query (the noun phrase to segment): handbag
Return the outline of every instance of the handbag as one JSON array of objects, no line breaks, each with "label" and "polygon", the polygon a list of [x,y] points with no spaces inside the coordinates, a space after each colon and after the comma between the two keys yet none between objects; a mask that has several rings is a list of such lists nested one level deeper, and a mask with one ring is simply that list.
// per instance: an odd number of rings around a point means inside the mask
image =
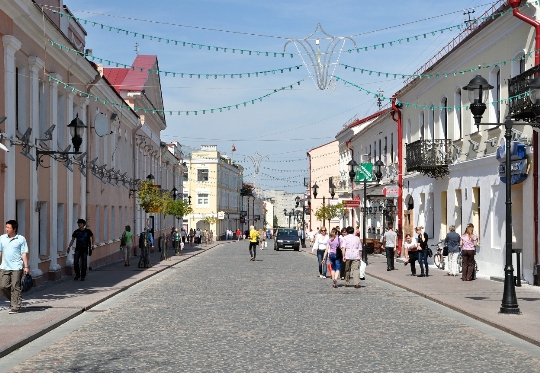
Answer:
[{"label": "handbag", "polygon": [[366,263],[362,260],[360,261],[359,276],[361,280],[365,279],[365,277]]},{"label": "handbag", "polygon": [[443,252],[442,255],[444,256],[448,256],[448,246],[444,246],[443,248]]},{"label": "handbag", "polygon": [[433,256],[433,252],[431,248],[429,248],[427,249],[428,255],[430,258]]},{"label": "handbag", "polygon": [[120,246],[121,248],[126,246],[126,241],[125,232],[124,232],[121,238],[120,242]]}]

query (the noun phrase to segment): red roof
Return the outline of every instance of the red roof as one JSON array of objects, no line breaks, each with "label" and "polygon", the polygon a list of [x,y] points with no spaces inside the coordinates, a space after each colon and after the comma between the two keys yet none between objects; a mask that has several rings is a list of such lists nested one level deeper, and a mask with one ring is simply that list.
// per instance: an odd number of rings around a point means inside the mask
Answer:
[{"label": "red roof", "polygon": [[104,68],[104,74],[106,78],[114,89],[119,93],[122,86],[124,80],[130,69],[126,68]]},{"label": "red roof", "polygon": [[121,90],[138,91],[142,91],[148,78],[149,74],[148,70],[152,69],[157,60],[157,55],[138,55],[133,63],[133,68],[104,68],[104,74],[107,79],[118,92]]},{"label": "red roof", "polygon": [[362,119],[358,119],[351,123],[348,127],[348,128],[352,128],[356,126],[361,124],[378,117],[379,116],[390,110],[390,108],[386,108],[371,115]]}]

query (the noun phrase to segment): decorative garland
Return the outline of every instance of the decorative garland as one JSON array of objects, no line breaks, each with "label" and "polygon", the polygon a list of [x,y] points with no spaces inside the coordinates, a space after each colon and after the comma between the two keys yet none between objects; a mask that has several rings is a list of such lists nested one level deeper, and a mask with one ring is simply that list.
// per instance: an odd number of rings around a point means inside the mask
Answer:
[{"label": "decorative garland", "polygon": [[[203,115],[207,112],[213,113],[216,111],[222,112],[224,109],[229,110],[234,106],[237,110],[242,104],[245,108],[248,103],[254,104],[257,100],[261,102],[264,99],[280,91],[288,89],[292,89],[294,85],[299,85],[305,79],[303,79],[288,86],[275,89],[272,92],[254,99],[249,100],[241,103],[225,106],[217,108],[197,110],[188,111],[174,110],[162,110],[150,109],[135,107],[131,110],[135,112],[143,111],[145,113],[157,113],[165,115],[168,114],[173,116],[173,113],[189,115],[191,113],[197,116],[200,111]],[[49,75],[49,81],[54,81],[59,84],[63,85],[65,89],[71,89],[71,91],[77,93],[83,97],[93,98],[96,102],[98,101],[110,106],[121,109],[125,107],[129,107],[129,105],[121,104],[120,105],[79,90],[72,86],[64,82]]]},{"label": "decorative garland", "polygon": [[[407,103],[396,100],[396,103],[400,103],[407,107],[421,108],[422,110],[429,109],[433,111],[436,107],[441,110],[445,109],[449,111],[456,110],[461,110],[463,107],[465,110],[469,110],[469,105],[464,106],[440,106],[419,104]],[[391,101],[391,99],[377,93],[374,93],[362,87],[336,76],[333,77],[338,81],[342,80],[345,84],[353,86],[358,89],[374,96],[375,98],[379,98],[382,100],[386,100]],[[502,104],[506,104],[510,100],[516,98],[520,99],[523,96],[529,96],[531,92],[527,91],[526,93],[520,94],[496,101],[489,103],[494,106],[498,103]]]},{"label": "decorative garland", "polygon": [[[389,78],[391,75],[394,78],[401,77],[402,79],[409,78],[417,78],[421,79],[425,78],[429,79],[433,77],[438,79],[439,78],[454,77],[458,75],[464,75],[464,74],[484,69],[501,66],[504,66],[511,62],[515,62],[518,60],[524,60],[526,56],[532,57],[534,52],[530,51],[525,55],[521,56],[517,58],[512,58],[512,59],[485,65],[484,66],[480,65],[478,67],[451,72],[443,73],[419,74],[406,74],[386,72],[376,71],[362,68],[354,67],[349,65],[343,64],[339,65],[344,66],[345,69],[352,68],[353,73],[359,70],[361,74],[366,73],[369,75],[375,74],[379,77],[383,76],[384,77]],[[536,52],[540,52],[540,51],[533,51]]]},{"label": "decorative garland", "polygon": [[281,73],[288,70],[290,72],[294,69],[299,70],[303,65],[298,65],[290,67],[276,69],[257,72],[239,73],[216,74],[214,73],[183,73],[167,71],[155,69],[149,69],[126,64],[86,54],[77,50],[50,40],[51,45],[56,46],[61,50],[65,50],[95,61],[99,61],[99,63],[105,62],[109,67],[112,63],[116,67],[130,68],[132,70],[139,69],[141,72],[146,71],[157,74],[162,73],[167,77],[170,73],[173,77],[180,76],[182,79],[185,76],[191,78],[196,77],[200,79],[201,76],[206,78],[213,77],[216,79],[219,77],[228,77],[233,78],[236,76],[240,78],[244,76],[250,77],[253,75],[258,78],[260,73],[260,75],[274,74],[279,71]]},{"label": "decorative garland", "polygon": [[152,41],[156,40],[159,42],[163,41],[167,44],[174,43],[175,47],[179,45],[186,47],[187,46],[192,48],[197,47],[201,50],[211,50],[227,52],[227,50],[232,51],[232,53],[240,52],[240,54],[257,55],[269,56],[273,55],[275,57],[281,56],[282,57],[289,56],[293,58],[295,54],[280,52],[254,51],[254,50],[213,46],[197,43],[181,41],[170,38],[159,37],[132,31],[92,21],[54,10],[52,10],[53,13],[58,14],[62,17],[71,18],[82,24],[91,24],[93,27],[98,26],[102,29],[106,29],[109,31],[115,31],[120,34],[131,35],[135,37],[139,36],[143,39],[147,38]]}]

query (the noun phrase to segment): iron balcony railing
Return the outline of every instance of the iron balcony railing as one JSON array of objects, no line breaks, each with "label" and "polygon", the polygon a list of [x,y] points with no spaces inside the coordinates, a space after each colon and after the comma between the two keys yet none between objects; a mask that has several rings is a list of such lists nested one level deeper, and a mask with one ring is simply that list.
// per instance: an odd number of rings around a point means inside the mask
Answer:
[{"label": "iron balcony railing", "polygon": [[452,163],[452,140],[441,139],[427,140],[422,140],[422,139],[406,145],[406,158],[407,172],[412,172],[417,171],[434,178],[442,177],[448,175],[448,165]]},{"label": "iron balcony railing", "polygon": [[529,91],[529,82],[534,79],[537,74],[540,73],[540,65],[538,65],[510,79],[508,83],[508,93],[510,114],[512,118],[519,120],[529,121],[535,118],[535,116],[532,112],[532,103],[528,95],[525,93]]}]

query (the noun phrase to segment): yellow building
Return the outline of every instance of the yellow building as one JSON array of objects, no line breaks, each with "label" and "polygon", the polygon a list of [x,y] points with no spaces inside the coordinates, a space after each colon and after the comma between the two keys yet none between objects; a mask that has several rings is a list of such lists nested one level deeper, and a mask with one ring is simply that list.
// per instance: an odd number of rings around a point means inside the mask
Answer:
[{"label": "yellow building", "polygon": [[191,153],[191,157],[186,157],[186,166],[187,170],[184,176],[184,185],[183,189],[184,197],[190,199],[193,213],[184,217],[184,227],[188,231],[192,229],[211,230],[215,238],[224,237],[226,229],[235,230],[240,226],[240,190],[242,186],[243,169],[241,165],[233,163],[231,159],[226,155],[219,153],[216,145],[206,145]]}]

